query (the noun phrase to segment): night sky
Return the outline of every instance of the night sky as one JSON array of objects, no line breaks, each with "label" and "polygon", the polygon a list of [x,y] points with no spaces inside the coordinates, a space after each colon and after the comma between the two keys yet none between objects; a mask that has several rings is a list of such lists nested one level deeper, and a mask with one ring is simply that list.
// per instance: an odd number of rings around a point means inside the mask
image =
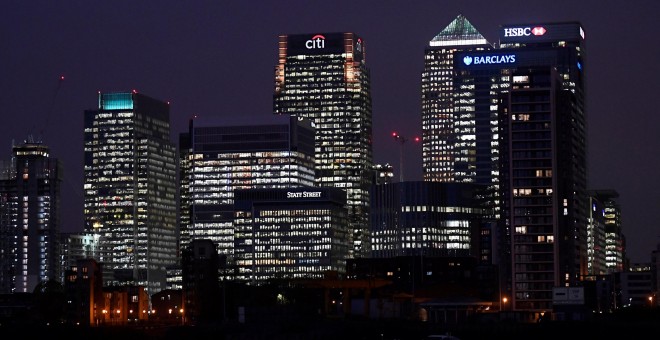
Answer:
[{"label": "night sky", "polygon": [[[374,161],[399,166],[399,145],[389,134],[395,130],[408,137],[421,135],[420,83],[424,49],[430,40],[461,13],[492,43],[497,42],[499,25],[573,21],[581,22],[586,33],[586,54],[589,189],[614,189],[619,193],[629,258],[634,262],[650,262],[650,254],[660,240],[660,224],[656,213],[660,210],[660,165],[659,154],[660,40],[656,29],[660,0],[611,1],[462,1],[384,1],[308,1],[179,1],[94,1],[84,0],[50,1],[4,0],[0,16],[0,159],[9,160],[13,140],[18,144],[30,136],[51,147],[51,155],[64,161],[62,231],[83,231],[83,110],[96,108],[98,91],[106,92],[134,90],[171,103],[172,141],[176,143],[191,116],[250,116],[257,120],[271,114],[278,34],[353,32],[363,37],[372,84]],[[403,145],[405,153],[404,180],[421,180],[421,145],[409,142]]]}]

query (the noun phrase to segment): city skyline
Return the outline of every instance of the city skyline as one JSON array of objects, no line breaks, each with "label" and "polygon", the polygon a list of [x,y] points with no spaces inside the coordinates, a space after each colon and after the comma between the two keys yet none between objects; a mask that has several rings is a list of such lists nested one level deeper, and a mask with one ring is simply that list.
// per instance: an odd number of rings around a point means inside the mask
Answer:
[{"label": "city skyline", "polygon": [[[542,22],[578,21],[585,26],[587,50],[587,110],[589,189],[613,189],[620,193],[624,234],[627,239],[628,255],[633,262],[647,262],[659,239],[660,228],[651,215],[660,203],[655,182],[639,180],[652,177],[660,166],[651,161],[658,142],[651,131],[658,121],[648,100],[657,90],[652,74],[659,69],[653,61],[660,58],[659,47],[641,44],[653,41],[652,25],[658,4],[648,1],[646,6],[634,7],[590,1],[575,3],[564,1],[543,5],[500,4],[486,12],[474,2],[466,6],[457,1],[441,2],[424,1],[412,4],[397,1],[350,3],[350,7],[319,2],[289,1],[272,8],[267,4],[257,7],[234,4],[213,4],[193,6],[166,1],[154,5],[117,2],[110,4],[71,4],[37,1],[28,3],[12,2],[3,14],[2,35],[7,47],[0,57],[6,76],[0,81],[2,116],[0,127],[0,159],[9,159],[12,141],[17,144],[31,135],[50,147],[52,155],[64,162],[62,231],[83,231],[82,203],[83,111],[95,108],[97,92],[135,90],[155,98],[170,101],[172,121],[171,140],[185,130],[191,115],[214,116],[251,115],[256,120],[272,114],[274,66],[277,60],[277,37],[281,34],[352,31],[365,39],[367,65],[371,70],[374,126],[373,141],[375,164],[390,163],[399,174],[399,144],[390,137],[393,129],[405,136],[421,135],[420,85],[424,48],[430,40],[459,14],[463,14],[492,44],[497,42],[499,25]],[[421,147],[410,142],[405,145],[405,180],[421,180]],[[635,114],[639,119],[618,119]],[[121,10],[123,4],[130,5],[131,11]]]}]

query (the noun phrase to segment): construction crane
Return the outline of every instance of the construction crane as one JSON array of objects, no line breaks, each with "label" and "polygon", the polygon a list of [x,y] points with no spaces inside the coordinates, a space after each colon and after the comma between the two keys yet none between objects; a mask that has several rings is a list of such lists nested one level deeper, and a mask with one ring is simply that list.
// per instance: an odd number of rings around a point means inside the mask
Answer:
[{"label": "construction crane", "polygon": [[[40,130],[36,142],[32,136],[32,132],[28,137],[28,142],[32,143],[35,142],[41,143],[44,135],[44,131],[49,127],[50,118],[54,109],[58,95],[62,86],[64,79],[64,75],[60,75],[58,79],[58,83],[51,100],[50,104],[46,110],[46,114],[45,118],[43,122],[43,126]],[[40,120],[36,119],[35,124]],[[33,128],[34,130],[34,125]]]},{"label": "construction crane", "polygon": [[[399,181],[402,182],[404,181],[403,170],[404,157],[403,154],[403,146],[409,139],[403,136],[396,132],[392,132],[392,136],[394,140],[398,142],[400,146],[400,162],[399,171],[400,177]],[[414,142],[418,142],[420,141],[420,137],[414,137],[413,140]]]}]

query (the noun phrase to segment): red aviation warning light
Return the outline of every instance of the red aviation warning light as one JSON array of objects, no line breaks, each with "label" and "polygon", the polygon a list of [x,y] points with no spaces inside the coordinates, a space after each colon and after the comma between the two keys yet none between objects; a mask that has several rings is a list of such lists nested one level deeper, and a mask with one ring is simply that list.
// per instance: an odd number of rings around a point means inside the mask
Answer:
[{"label": "red aviation warning light", "polygon": [[[408,138],[405,137],[401,135],[396,132],[392,132],[392,137],[399,143],[400,153],[400,158],[399,162],[400,162],[399,166],[400,182],[403,182],[404,179],[403,174],[403,165],[404,161],[403,152],[403,147],[404,143],[408,141]],[[421,140],[420,137],[415,136],[413,139],[414,142],[418,142]]]}]

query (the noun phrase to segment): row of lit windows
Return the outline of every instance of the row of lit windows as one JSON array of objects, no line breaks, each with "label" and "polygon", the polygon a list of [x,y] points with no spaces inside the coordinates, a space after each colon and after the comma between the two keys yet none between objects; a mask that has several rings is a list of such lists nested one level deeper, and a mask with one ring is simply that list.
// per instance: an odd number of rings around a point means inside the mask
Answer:
[{"label": "row of lit windows", "polygon": [[317,209],[299,210],[262,210],[260,213],[261,217],[285,217],[289,216],[302,217],[308,218],[307,217],[316,215],[317,216],[329,216],[331,213],[331,211],[327,209]]},{"label": "row of lit windows", "polygon": [[480,214],[484,213],[483,209],[478,208],[466,207],[458,207],[436,206],[406,206],[408,205],[400,207],[402,212],[425,212],[430,211],[430,212],[453,213],[461,213],[476,214]]}]

